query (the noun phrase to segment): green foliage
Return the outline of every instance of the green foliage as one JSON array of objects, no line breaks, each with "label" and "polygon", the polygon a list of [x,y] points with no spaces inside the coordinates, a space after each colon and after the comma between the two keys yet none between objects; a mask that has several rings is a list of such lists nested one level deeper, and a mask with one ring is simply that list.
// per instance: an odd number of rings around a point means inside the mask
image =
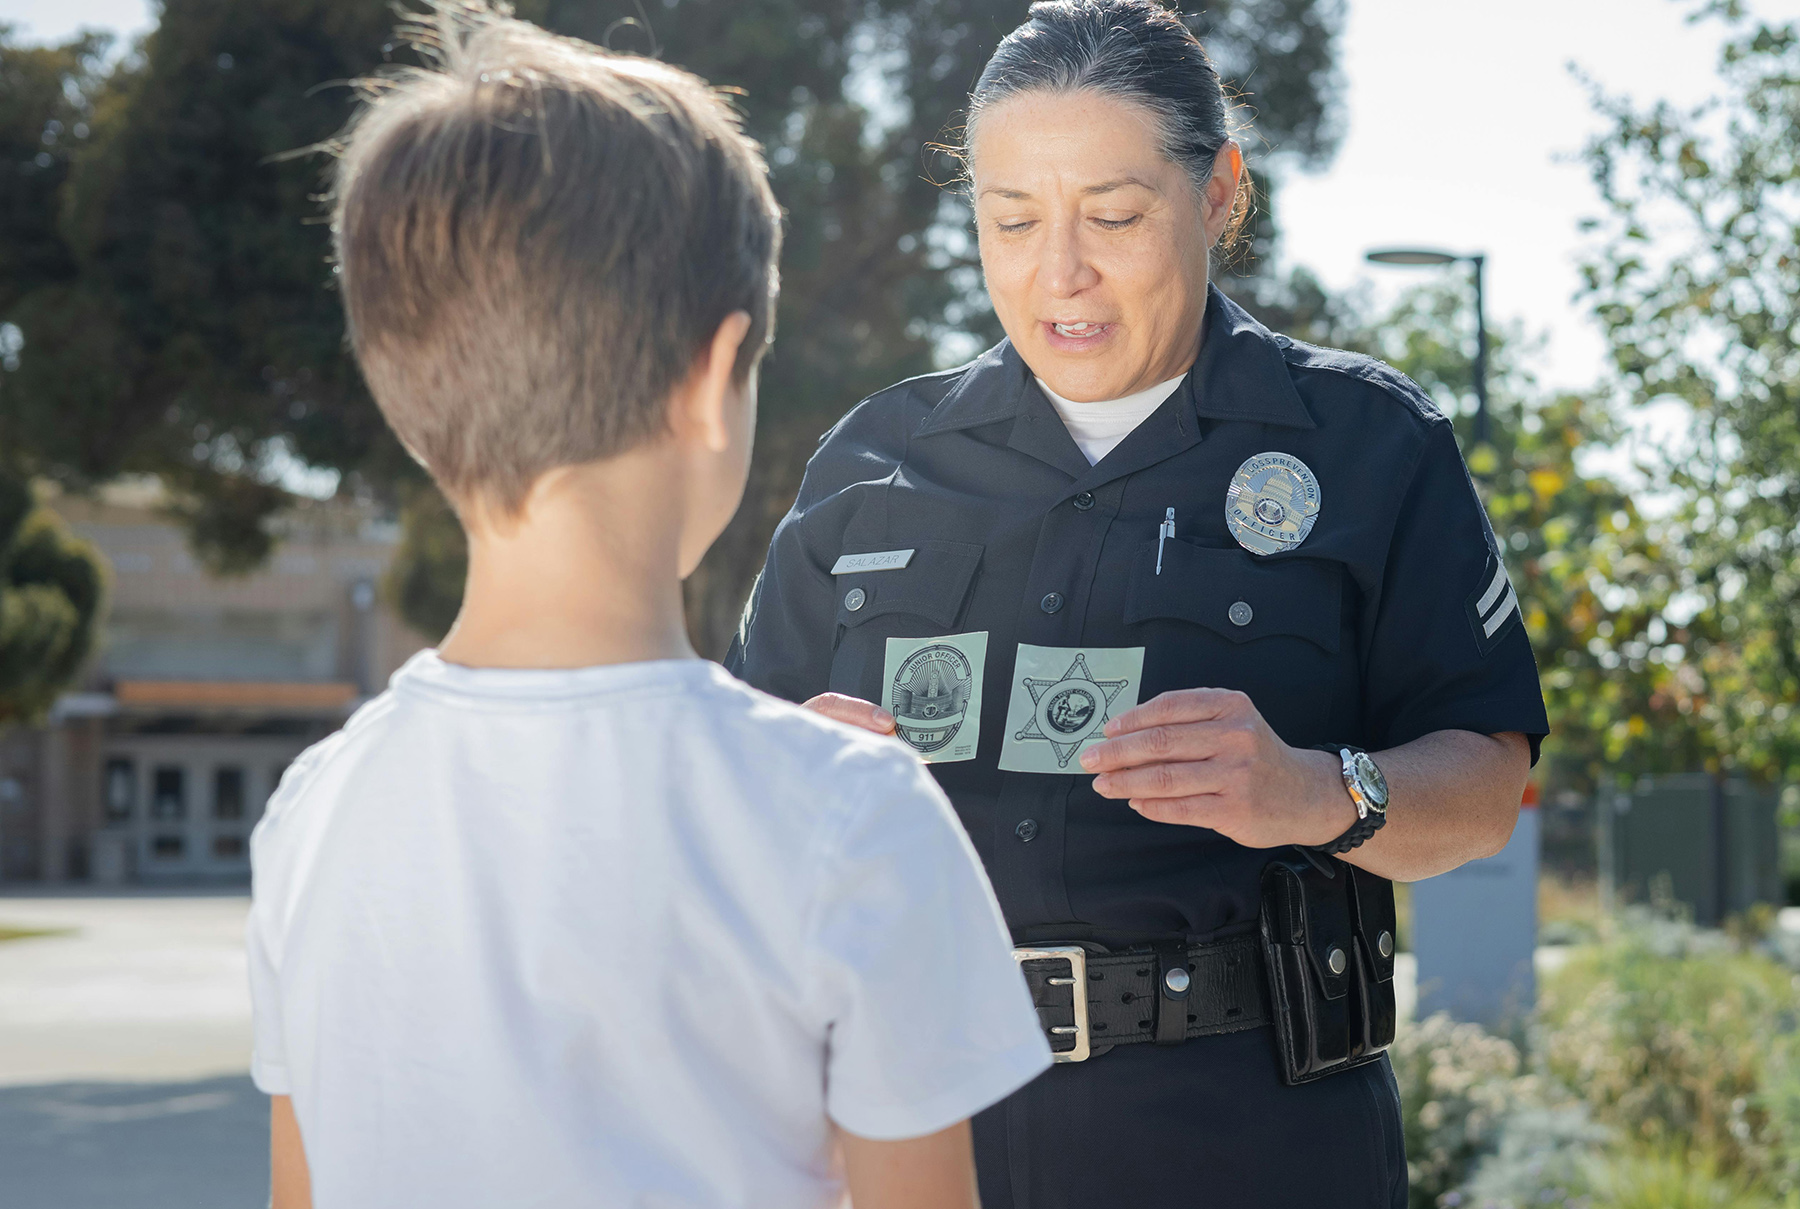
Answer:
[{"label": "green foliage", "polygon": [[1509,1043],[1440,1017],[1404,1026],[1391,1054],[1402,1091],[1414,1209],[1526,1209],[1536,1205],[1570,1209],[1772,1209],[1800,1206],[1800,988],[1795,972],[1800,938],[1744,924],[1730,932],[1703,931],[1684,921],[1639,909],[1620,917],[1603,942],[1577,950],[1568,962],[1546,977],[1526,1059]]},{"label": "green foliage", "polygon": [[1585,270],[1587,295],[1609,338],[1614,362],[1632,399],[1640,403],[1679,399],[1690,419],[1684,439],[1667,443],[1649,462],[1654,486],[1677,504],[1663,537],[1678,579],[1688,654],[1682,665],[1693,728],[1710,766],[1733,765],[1770,777],[1800,773],[1800,531],[1800,319],[1800,112],[1800,24],[1770,25],[1748,18],[1738,4],[1714,3],[1704,9],[1727,23],[1730,35],[1721,56],[1726,96],[1689,112],[1660,103],[1644,109],[1596,94],[1596,103],[1611,126],[1585,149],[1587,162],[1606,208],[1594,225],[1602,245]]},{"label": "green foliage", "polygon": [[[283,454],[342,472],[350,485],[391,500],[405,495],[418,474],[383,429],[345,352],[317,199],[321,165],[279,157],[331,135],[348,116],[349,89],[331,86],[410,52],[386,46],[395,17],[386,0],[168,0],[141,53],[101,80],[94,47],[38,53],[0,43],[2,154],[52,154],[55,172],[0,204],[30,220],[0,223],[0,267],[23,255],[44,266],[11,292],[0,283],[0,319],[24,332],[15,370],[1,375],[0,442],[29,458],[34,471],[82,485],[128,470],[158,474],[183,498],[201,550],[216,567],[244,566],[263,556],[269,516],[284,500],[269,488]],[[967,349],[994,335],[960,204],[931,182],[953,172],[928,146],[948,133],[966,91],[999,38],[1025,16],[1026,0],[667,0],[646,10],[631,0],[520,0],[519,15],[622,50],[654,51],[742,94],[748,129],[765,145],[788,224],[778,344],[764,371],[758,457],[744,509],[687,587],[691,624],[702,651],[721,652],[774,525],[791,501],[817,435],[856,400],[893,381],[931,369],[953,336]],[[1342,7],[1336,0],[1224,0],[1196,19],[1257,121],[1257,144],[1302,161],[1323,159],[1335,145],[1333,56]],[[72,155],[42,142],[46,124],[65,103],[85,113],[92,132]],[[1266,212],[1258,236],[1265,248],[1274,229]]]},{"label": "green foliage", "polygon": [[441,494],[427,483],[414,487],[401,511],[402,538],[382,585],[383,593],[409,625],[434,642],[440,641],[455,620],[460,607],[467,569],[467,541],[458,519]]},{"label": "green foliage", "polygon": [[1795,1043],[1793,1013],[1795,998],[1792,972],[1724,936],[1671,921],[1641,918],[1610,944],[1579,953],[1546,986],[1542,1006],[1547,1068],[1566,1085],[1580,1089],[1598,1118],[1660,1153],[1708,1155],[1726,1172],[1771,1177],[1781,1169],[1781,1141],[1786,1124],[1772,1115],[1760,1095],[1764,1073]]},{"label": "green foliage", "polygon": [[1617,1158],[1603,1168],[1594,1181],[1601,1191],[1596,1203],[1604,1209],[1775,1209],[1800,1203],[1790,1196],[1779,1201],[1751,1186],[1749,1181],[1720,1174],[1713,1163],[1678,1153],[1668,1154],[1644,1151]]},{"label": "green foliage", "polygon": [[1490,438],[1486,447],[1470,448],[1473,400],[1470,365],[1473,336],[1465,284],[1450,279],[1409,292],[1390,313],[1365,327],[1337,327],[1342,343],[1372,352],[1414,378],[1454,417],[1516,589],[1539,664],[1552,730],[1544,751],[1555,779],[1587,789],[1605,777],[1692,769],[1701,757],[1702,743],[1693,724],[1693,679],[1684,662],[1688,631],[1668,624],[1662,614],[1679,580],[1667,542],[1647,521],[1631,491],[1585,465],[1585,455],[1619,441],[1623,430],[1615,409],[1600,394],[1546,393],[1524,367],[1532,351],[1517,332],[1490,333]]},{"label": "green foliage", "polygon": [[1513,1043],[1488,1035],[1476,1025],[1457,1023],[1440,1013],[1401,1030],[1390,1053],[1404,1111],[1404,1129],[1412,1209],[1429,1209],[1464,1183],[1478,1160],[1496,1146],[1501,1124],[1519,1098],[1520,1055]]},{"label": "green foliage", "polygon": [[0,471],[0,724],[37,721],[78,674],[94,643],[105,577],[99,555],[87,543],[72,536],[48,510],[37,505],[24,479]]}]

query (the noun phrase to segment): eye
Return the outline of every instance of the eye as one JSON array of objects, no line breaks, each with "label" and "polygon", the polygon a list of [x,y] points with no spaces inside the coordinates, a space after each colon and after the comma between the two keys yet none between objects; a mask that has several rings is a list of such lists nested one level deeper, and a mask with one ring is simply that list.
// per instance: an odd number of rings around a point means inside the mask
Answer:
[{"label": "eye", "polygon": [[1091,220],[1097,225],[1106,230],[1116,231],[1126,229],[1134,225],[1141,219],[1142,215],[1134,215],[1124,219],[1105,219],[1097,217]]},{"label": "eye", "polygon": [[995,225],[997,230],[1009,234],[1022,233],[1034,225],[1036,220],[1023,220],[1013,223],[1009,223],[1002,221],[997,221]]}]

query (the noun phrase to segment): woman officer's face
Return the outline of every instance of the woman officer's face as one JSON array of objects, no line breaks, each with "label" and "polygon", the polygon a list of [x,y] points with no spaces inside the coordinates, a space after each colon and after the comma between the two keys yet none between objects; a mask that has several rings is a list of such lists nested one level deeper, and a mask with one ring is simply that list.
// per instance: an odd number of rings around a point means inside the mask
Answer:
[{"label": "woman officer's face", "polygon": [[1225,145],[1205,192],[1195,189],[1185,171],[1161,154],[1154,117],[1138,105],[1088,90],[1066,93],[1031,91],[1000,101],[982,112],[970,145],[979,243],[986,283],[998,317],[1026,364],[1059,395],[1082,403],[1115,399],[1178,376],[1189,368],[1197,351],[1206,298],[1208,252],[1227,224],[1242,162],[1234,143]]}]

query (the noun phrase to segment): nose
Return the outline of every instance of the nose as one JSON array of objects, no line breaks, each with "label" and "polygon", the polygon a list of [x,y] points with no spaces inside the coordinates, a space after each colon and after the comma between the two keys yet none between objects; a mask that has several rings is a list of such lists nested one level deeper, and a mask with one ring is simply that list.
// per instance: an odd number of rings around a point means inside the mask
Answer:
[{"label": "nose", "polygon": [[1079,223],[1057,224],[1042,245],[1040,275],[1045,286],[1055,298],[1070,298],[1097,284],[1099,276],[1084,254]]}]

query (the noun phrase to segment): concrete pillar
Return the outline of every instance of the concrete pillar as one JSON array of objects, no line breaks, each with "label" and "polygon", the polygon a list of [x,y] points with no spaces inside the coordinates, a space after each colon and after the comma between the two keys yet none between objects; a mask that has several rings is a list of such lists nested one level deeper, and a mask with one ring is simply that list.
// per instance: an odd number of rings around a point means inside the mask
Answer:
[{"label": "concrete pillar", "polygon": [[1455,1018],[1503,1031],[1522,1023],[1535,1007],[1534,955],[1537,927],[1536,903],[1540,838],[1538,810],[1530,805],[1521,811],[1512,839],[1501,853],[1412,885],[1412,943],[1417,959],[1418,1017],[1444,1010]]},{"label": "concrete pillar", "polygon": [[65,723],[54,717],[41,732],[39,789],[40,849],[41,880],[47,884],[59,884],[67,880],[69,843],[71,834],[73,807],[70,779],[68,736]]}]

